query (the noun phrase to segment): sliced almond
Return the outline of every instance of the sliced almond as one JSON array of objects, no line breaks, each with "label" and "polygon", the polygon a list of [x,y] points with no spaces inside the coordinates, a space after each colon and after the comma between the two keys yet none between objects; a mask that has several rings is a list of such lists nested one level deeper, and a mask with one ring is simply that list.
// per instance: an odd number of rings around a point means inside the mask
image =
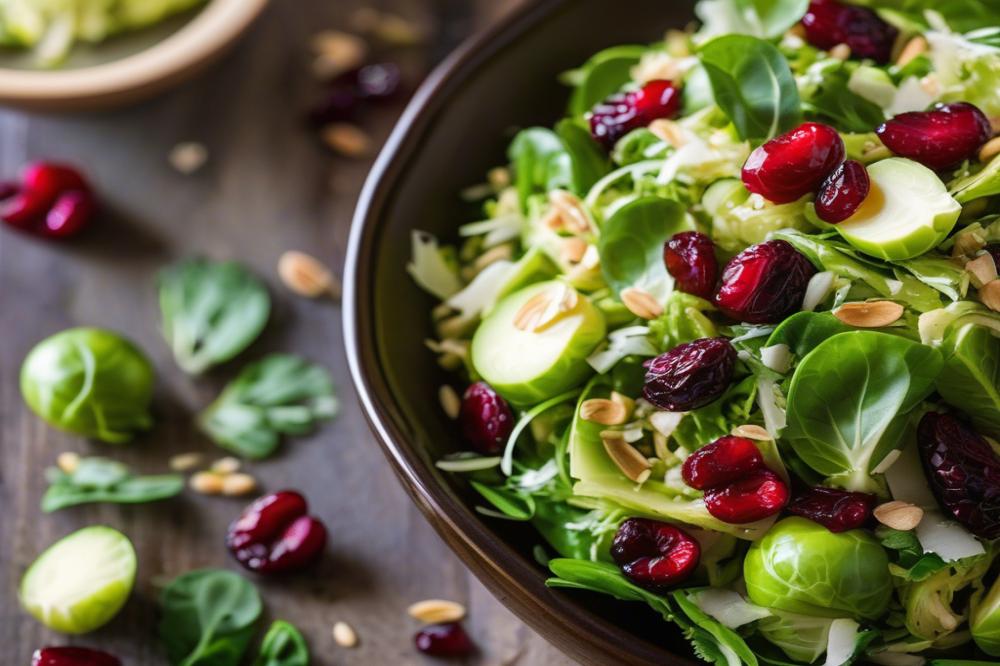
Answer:
[{"label": "sliced almond", "polygon": [[764,428],[758,425],[746,424],[734,428],[731,433],[734,436],[760,441],[769,441],[773,439],[770,433]]},{"label": "sliced almond", "polygon": [[952,253],[952,258],[973,257],[986,246],[986,241],[981,232],[973,230],[959,232],[955,235]]},{"label": "sliced almond", "polygon": [[601,436],[605,450],[610,458],[625,476],[636,483],[642,483],[649,478],[651,471],[651,463],[637,449],[626,441],[622,433],[617,431],[602,431]]},{"label": "sliced almond", "polygon": [[363,39],[351,34],[334,30],[329,30],[315,34],[311,41],[311,46],[316,56],[314,63],[313,70],[316,77],[322,79],[328,79],[363,65],[368,53],[368,47]]},{"label": "sliced almond", "polygon": [[1000,153],[1000,137],[994,137],[994,138],[985,143],[980,149],[978,155],[979,160],[984,163],[991,161],[996,156]]},{"label": "sliced almond", "polygon": [[594,398],[583,401],[580,407],[580,418],[586,421],[597,423],[603,425],[620,425],[625,423],[628,417],[625,407],[621,404],[608,399]]},{"label": "sliced almond", "polygon": [[902,67],[909,63],[917,57],[928,51],[928,43],[923,36],[917,35],[908,41],[899,54],[896,60],[896,65]]},{"label": "sliced almond", "polygon": [[461,400],[455,390],[449,385],[442,385],[439,389],[439,400],[443,410],[448,417],[452,419],[457,419],[461,409]]},{"label": "sliced almond", "polygon": [[334,640],[338,646],[346,648],[352,648],[357,646],[359,641],[358,637],[354,629],[348,624],[342,621],[338,621],[333,625],[332,632]]},{"label": "sliced almond", "polygon": [[195,474],[190,478],[189,483],[191,489],[200,494],[209,495],[216,495],[222,493],[223,481],[223,477],[213,473],[203,471]]},{"label": "sliced almond", "polygon": [[513,249],[511,245],[507,243],[495,246],[487,250],[477,257],[473,263],[473,268],[477,274],[490,265],[498,261],[511,259],[513,255]]},{"label": "sliced almond", "polygon": [[612,391],[610,397],[611,401],[622,406],[624,408],[627,420],[632,417],[635,410],[635,400],[627,396],[616,391]]},{"label": "sliced almond", "polygon": [[278,264],[278,274],[285,286],[297,294],[310,298],[317,298],[325,295],[335,298],[339,298],[341,288],[339,282],[332,272],[319,260],[305,253],[297,251],[286,251],[280,258]]},{"label": "sliced almond", "polygon": [[168,464],[171,470],[178,472],[182,472],[194,470],[202,464],[203,458],[202,454],[195,452],[189,452],[176,455],[171,457]]},{"label": "sliced almond", "polygon": [[560,258],[565,262],[575,264],[581,262],[588,248],[588,243],[582,238],[573,236],[565,238],[561,240],[560,249]]},{"label": "sliced almond", "polygon": [[663,313],[663,308],[652,295],[640,288],[636,287],[628,287],[620,292],[621,299],[626,308],[633,314],[643,319],[650,320],[657,318]]},{"label": "sliced almond", "polygon": [[221,477],[221,493],[226,496],[237,497],[247,495],[253,492],[257,489],[257,481],[253,476],[243,473],[233,473]]},{"label": "sliced almond", "polygon": [[426,31],[416,23],[408,19],[398,15],[383,12],[373,30],[374,35],[380,40],[389,46],[402,47],[416,46],[424,42],[426,38]]},{"label": "sliced almond", "polygon": [[241,466],[240,460],[234,457],[228,456],[217,460],[211,464],[209,471],[221,475],[233,474],[239,470]]},{"label": "sliced almond", "polygon": [[982,286],[997,279],[998,276],[996,264],[991,254],[986,253],[972,260],[965,263],[965,268],[970,274],[972,284],[979,290]]},{"label": "sliced almond", "polygon": [[590,217],[579,198],[575,195],[564,190],[554,190],[548,194],[550,203],[559,214],[565,227],[575,233],[586,233],[592,231]]},{"label": "sliced almond", "polygon": [[828,55],[832,58],[840,60],[848,60],[851,55],[851,48],[844,42],[833,47],[828,51]]},{"label": "sliced almond", "polygon": [[923,517],[924,512],[920,507],[901,501],[892,501],[879,505],[874,509],[873,514],[878,521],[890,528],[903,531],[913,530],[919,524]]},{"label": "sliced almond", "polygon": [[514,317],[514,324],[519,330],[539,332],[543,331],[560,319],[562,315],[574,309],[578,303],[578,295],[575,289],[566,283],[560,283],[554,287],[540,292],[527,301]]},{"label": "sliced almond", "polygon": [[332,123],[323,128],[321,132],[321,137],[328,147],[345,157],[358,158],[367,155],[371,149],[372,141],[368,134],[358,126],[348,123]]},{"label": "sliced almond", "polygon": [[1000,312],[1000,280],[995,280],[984,285],[979,291],[979,296],[984,305],[996,312]]},{"label": "sliced almond", "polygon": [[655,120],[648,125],[648,130],[656,136],[668,144],[676,148],[679,148],[688,142],[687,136],[683,129],[677,122],[667,119],[660,119]]},{"label": "sliced almond", "polygon": [[439,599],[429,599],[414,603],[407,608],[407,613],[413,618],[427,624],[436,624],[460,621],[466,616],[466,609],[463,605],[456,602]]},{"label": "sliced almond", "polygon": [[542,226],[546,227],[555,231],[558,231],[563,229],[565,225],[563,218],[559,211],[554,208],[550,208],[546,214],[542,217],[541,222]]},{"label": "sliced almond", "polygon": [[170,164],[175,170],[184,175],[189,175],[194,173],[204,166],[208,159],[208,153],[207,149],[203,144],[196,142],[183,142],[174,146],[167,157]]},{"label": "sliced almond", "polygon": [[871,301],[863,302],[846,303],[832,313],[842,322],[855,327],[864,328],[878,328],[888,326],[895,322],[903,315],[904,307],[892,301]]},{"label": "sliced almond", "polygon": [[72,452],[64,452],[59,454],[56,461],[57,467],[63,472],[67,474],[71,474],[76,471],[81,461],[81,457],[78,453]]}]

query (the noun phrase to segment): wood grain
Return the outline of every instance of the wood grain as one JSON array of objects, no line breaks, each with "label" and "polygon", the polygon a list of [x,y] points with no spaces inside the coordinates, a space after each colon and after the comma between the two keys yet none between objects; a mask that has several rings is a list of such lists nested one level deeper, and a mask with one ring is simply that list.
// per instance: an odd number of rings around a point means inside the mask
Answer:
[{"label": "wood grain", "polygon": [[[56,246],[0,228],[0,599],[0,639],[10,664],[27,664],[35,647],[70,642],[44,629],[19,609],[16,599],[19,577],[38,553],[58,538],[85,525],[102,523],[124,530],[138,547],[140,566],[138,588],[122,613],[103,630],[71,642],[106,648],[131,666],[166,663],[155,639],[157,583],[196,567],[234,567],[222,544],[223,531],[245,502],[186,494],[174,502],[134,507],[89,506],[42,515],[38,505],[44,488],[43,471],[63,450],[113,456],[145,472],[162,471],[170,455],[191,450],[222,456],[192,425],[192,417],[240,367],[232,363],[201,379],[191,379],[178,370],[159,334],[154,275],[167,262],[193,254],[243,260],[269,282],[276,301],[273,322],[243,359],[278,350],[293,351],[324,363],[334,372],[343,401],[342,416],[313,436],[287,441],[279,457],[249,467],[268,489],[295,488],[305,493],[332,533],[323,565],[306,577],[260,582],[269,616],[291,620],[309,637],[317,664],[423,664],[410,643],[416,624],[404,614],[408,603],[431,596],[458,599],[470,607],[468,627],[482,651],[473,664],[569,664],[568,660],[514,618],[468,574],[409,502],[368,430],[349,384],[338,305],[296,298],[281,287],[274,272],[279,255],[288,248],[309,251],[340,271],[352,207],[370,162],[331,157],[302,122],[302,112],[319,91],[309,72],[308,37],[319,28],[344,26],[361,1],[298,0],[275,3],[238,48],[218,66],[181,89],[137,107],[103,114],[49,117],[0,110],[0,176],[11,176],[27,160],[48,156],[81,164],[96,183],[106,207],[98,226],[78,241]],[[20,399],[17,377],[23,356],[41,338],[74,325],[100,325],[121,331],[144,347],[159,371],[156,429],[121,448],[87,442],[53,430],[31,414]],[[434,26],[434,37],[427,46],[400,55],[410,72],[422,71],[474,29],[496,19],[517,2],[510,0],[387,0],[377,5]],[[210,149],[210,163],[194,176],[181,176],[167,164],[166,155],[177,142],[201,141]],[[402,103],[369,114],[362,123],[378,142],[386,136]],[[337,649],[329,631],[336,620],[348,621],[362,638],[356,650]]]}]

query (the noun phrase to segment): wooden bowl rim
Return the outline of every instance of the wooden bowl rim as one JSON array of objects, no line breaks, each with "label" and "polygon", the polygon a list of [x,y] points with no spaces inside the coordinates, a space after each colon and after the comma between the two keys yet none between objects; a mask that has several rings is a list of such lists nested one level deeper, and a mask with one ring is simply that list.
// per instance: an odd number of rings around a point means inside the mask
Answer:
[{"label": "wooden bowl rim", "polygon": [[150,86],[161,80],[170,79],[212,58],[240,35],[266,7],[268,0],[212,0],[182,27],[164,39],[137,53],[101,65],[65,70],[28,70],[0,68],[0,99],[13,103],[39,103],[107,97]]},{"label": "wooden bowl rim", "polygon": [[378,232],[398,180],[404,177],[433,121],[450,96],[490,60],[559,8],[572,4],[572,0],[540,0],[525,3],[493,27],[466,41],[434,70],[417,91],[379,155],[363,187],[352,222],[344,274],[343,320],[345,347],[352,380],[367,419],[383,450],[410,496],[437,532],[499,600],[563,651],[587,663],[694,665],[695,661],[633,635],[590,612],[562,592],[545,587],[546,574],[508,544],[500,540],[456,494],[437,480],[408,438],[402,425],[406,421],[392,397],[384,369],[371,341],[375,339],[372,271],[374,250],[384,235]]}]

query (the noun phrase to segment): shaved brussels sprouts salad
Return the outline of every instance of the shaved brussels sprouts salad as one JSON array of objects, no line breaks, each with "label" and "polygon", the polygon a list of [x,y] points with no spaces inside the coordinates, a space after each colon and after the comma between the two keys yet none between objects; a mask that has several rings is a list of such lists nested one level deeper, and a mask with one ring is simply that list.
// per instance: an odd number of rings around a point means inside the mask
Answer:
[{"label": "shaved brussels sprouts salad", "polygon": [[551,570],[550,586],[593,591],[645,604],[682,632],[702,660],[723,665],[876,663],[893,666],[998,664],[1000,632],[1000,279],[1000,2],[908,0],[700,0],[697,25],[654,44],[606,48],[563,77],[570,87],[567,115],[553,127],[522,128],[509,146],[509,162],[462,196],[482,203],[482,219],[459,226],[455,245],[416,231],[409,273],[440,302],[432,314],[438,337],[426,343],[465,391],[442,387],[442,405],[462,430],[462,450],[437,461],[438,468],[463,475],[482,498],[477,511],[492,518],[528,522],[542,535],[535,557]]}]

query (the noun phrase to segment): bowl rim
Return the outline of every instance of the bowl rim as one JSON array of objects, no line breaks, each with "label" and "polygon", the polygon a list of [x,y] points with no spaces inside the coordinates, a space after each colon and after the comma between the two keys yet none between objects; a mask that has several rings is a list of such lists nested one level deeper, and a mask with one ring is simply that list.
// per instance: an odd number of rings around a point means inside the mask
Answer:
[{"label": "bowl rim", "polygon": [[112,96],[143,87],[158,81],[175,77],[216,55],[246,30],[267,5],[269,0],[210,0],[200,11],[174,33],[137,53],[106,63],[69,70],[27,70],[0,67],[0,99],[10,103],[25,102],[38,103]]},{"label": "bowl rim", "polygon": [[521,34],[573,0],[538,0],[524,3],[491,27],[468,39],[433,70],[413,96],[379,154],[362,188],[352,221],[344,270],[343,325],[345,350],[353,383],[367,420],[398,477],[427,520],[472,571],[514,613],[565,652],[589,662],[624,664],[672,664],[690,666],[698,663],[637,636],[623,645],[621,629],[544,585],[545,575],[491,530],[448,488],[436,482],[398,424],[403,420],[398,408],[382,397],[389,394],[386,377],[374,349],[362,342],[374,339],[372,285],[366,269],[376,240],[378,223],[403,167],[419,150],[422,138],[448,96],[447,91],[457,88],[491,58],[517,40]]}]

